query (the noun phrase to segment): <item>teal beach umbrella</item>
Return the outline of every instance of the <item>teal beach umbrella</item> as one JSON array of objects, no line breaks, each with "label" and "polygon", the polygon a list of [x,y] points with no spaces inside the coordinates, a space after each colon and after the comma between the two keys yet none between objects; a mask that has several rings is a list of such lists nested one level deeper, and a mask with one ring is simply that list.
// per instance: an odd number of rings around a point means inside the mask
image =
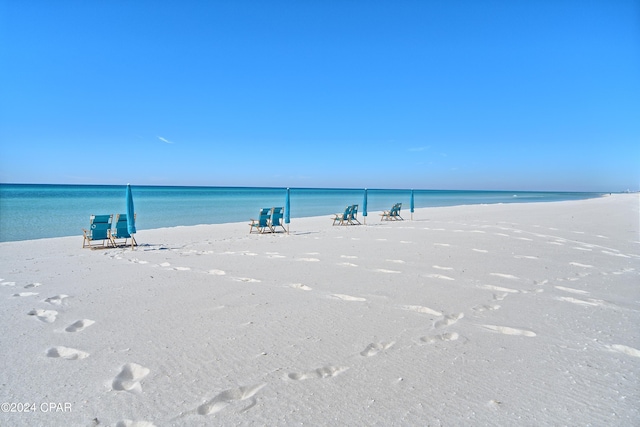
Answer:
[{"label": "teal beach umbrella", "polygon": [[410,206],[411,218],[413,221],[414,205],[414,191],[412,188],[410,196]]},{"label": "teal beach umbrella", "polygon": [[287,233],[289,233],[290,215],[290,189],[288,188],[286,189],[285,206],[285,214],[284,221],[286,225],[287,223]]},{"label": "teal beach umbrella", "polygon": [[366,225],[367,210],[368,192],[366,188],[364,189],[364,193],[363,206],[362,213],[364,217],[364,222]]},{"label": "teal beach umbrella", "polygon": [[[129,234],[136,234],[135,217],[135,213],[132,193],[130,184],[127,184],[126,193],[126,202],[127,224],[127,230]],[[132,248],[133,246],[133,238],[132,240]]]}]

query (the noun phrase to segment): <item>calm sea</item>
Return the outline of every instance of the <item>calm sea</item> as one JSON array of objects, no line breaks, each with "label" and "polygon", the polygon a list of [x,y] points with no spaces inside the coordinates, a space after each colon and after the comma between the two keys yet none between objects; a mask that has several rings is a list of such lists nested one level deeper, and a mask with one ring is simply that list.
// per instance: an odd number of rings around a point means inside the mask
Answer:
[{"label": "calm sea", "polygon": [[[125,186],[0,184],[0,241],[11,241],[82,235],[81,228],[88,228],[90,214],[125,213]],[[132,186],[138,230],[188,225],[240,222],[256,218],[261,207],[284,206],[286,189],[280,188],[206,187]],[[571,200],[599,197],[598,193],[468,191],[414,190],[415,208],[458,205]],[[343,211],[346,205],[359,204],[362,211],[363,189],[321,189],[291,188],[291,218],[327,215]],[[403,212],[409,212],[410,189],[368,189],[368,212],[374,212],[389,209],[394,203],[403,202]]]}]

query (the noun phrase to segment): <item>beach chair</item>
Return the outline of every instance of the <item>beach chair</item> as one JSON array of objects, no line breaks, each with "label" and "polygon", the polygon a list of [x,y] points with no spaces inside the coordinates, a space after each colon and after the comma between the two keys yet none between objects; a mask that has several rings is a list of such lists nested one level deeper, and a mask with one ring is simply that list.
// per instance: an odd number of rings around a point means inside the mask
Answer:
[{"label": "beach chair", "polygon": [[282,207],[273,207],[271,211],[271,221],[270,225],[273,232],[275,232],[277,227],[281,227],[286,233],[286,227],[285,229],[283,221],[284,213],[284,208]]},{"label": "beach chair", "polygon": [[251,219],[250,228],[250,234],[255,230],[259,233],[263,234],[261,233],[269,232],[273,231],[270,224],[271,214],[272,208],[262,208],[259,215],[259,219]]},{"label": "beach chair", "polygon": [[[100,246],[103,247],[109,246],[112,242],[111,237],[111,230],[113,215],[90,215],[90,224],[89,229],[83,229],[83,248],[88,247],[92,248]],[[92,244],[92,242],[97,242],[101,240],[101,245],[96,244]]]},{"label": "beach chair", "polygon": [[348,224],[349,216],[351,212],[352,206],[346,206],[345,211],[342,213],[338,213],[334,214],[333,220],[333,224],[331,224],[335,226],[337,222],[339,226],[340,225]]},{"label": "beach chair", "polygon": [[383,211],[381,215],[381,221],[384,220],[402,220],[404,219],[400,216],[400,212],[402,204],[403,203],[395,203],[391,209],[387,211]]},{"label": "beach chair", "polygon": [[[115,225],[113,230],[111,234],[111,240],[114,247],[118,245],[117,244],[116,239],[120,240],[124,239],[123,243],[126,247],[128,238],[132,239],[131,246],[137,246],[137,243],[133,235],[128,232],[127,218],[127,214],[116,214],[115,221]],[[138,215],[135,214],[134,213],[134,221]]]},{"label": "beach chair", "polygon": [[396,206],[395,213],[393,214],[393,218],[396,220],[405,220],[401,217],[400,213],[402,205],[402,203],[397,203]]},{"label": "beach chair", "polygon": [[351,210],[349,214],[348,221],[349,225],[361,225],[361,224],[357,218],[357,214],[359,205],[356,204],[351,206]]}]

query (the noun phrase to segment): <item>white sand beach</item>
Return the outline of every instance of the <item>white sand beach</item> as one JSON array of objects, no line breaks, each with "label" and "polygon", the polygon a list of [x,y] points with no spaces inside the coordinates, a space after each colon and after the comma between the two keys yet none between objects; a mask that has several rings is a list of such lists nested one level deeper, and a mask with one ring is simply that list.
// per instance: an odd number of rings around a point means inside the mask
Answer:
[{"label": "white sand beach", "polygon": [[110,426],[313,425],[445,426],[640,425],[640,195],[621,194],[581,201],[467,206],[417,209],[411,222],[409,212],[402,211],[405,221],[381,222],[378,213],[370,212],[366,226],[333,226],[329,216],[291,220],[291,234],[250,235],[248,222],[138,231],[138,248],[82,249],[81,225],[77,236],[0,244],[1,356],[0,426]]}]

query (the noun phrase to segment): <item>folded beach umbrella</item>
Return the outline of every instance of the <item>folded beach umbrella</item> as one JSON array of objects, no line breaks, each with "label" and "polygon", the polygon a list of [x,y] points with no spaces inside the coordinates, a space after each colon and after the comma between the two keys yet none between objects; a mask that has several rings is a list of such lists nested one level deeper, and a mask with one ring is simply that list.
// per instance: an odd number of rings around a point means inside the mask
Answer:
[{"label": "folded beach umbrella", "polygon": [[[135,217],[135,213],[132,193],[130,184],[127,184],[126,193],[126,202],[127,224],[127,230],[129,234],[136,234]],[[134,240],[132,237],[132,248],[133,250]]]},{"label": "folded beach umbrella", "polygon": [[410,208],[411,216],[411,220],[413,220],[414,206],[414,191],[415,190],[411,189],[410,202]]},{"label": "folded beach umbrella", "polygon": [[287,223],[287,234],[289,234],[290,213],[290,189],[288,188],[286,189],[285,206],[285,214],[284,221],[286,225]]},{"label": "folded beach umbrella", "polygon": [[364,190],[364,196],[363,205],[362,214],[364,217],[364,224],[366,224],[367,210],[367,204],[368,194],[366,187]]}]

